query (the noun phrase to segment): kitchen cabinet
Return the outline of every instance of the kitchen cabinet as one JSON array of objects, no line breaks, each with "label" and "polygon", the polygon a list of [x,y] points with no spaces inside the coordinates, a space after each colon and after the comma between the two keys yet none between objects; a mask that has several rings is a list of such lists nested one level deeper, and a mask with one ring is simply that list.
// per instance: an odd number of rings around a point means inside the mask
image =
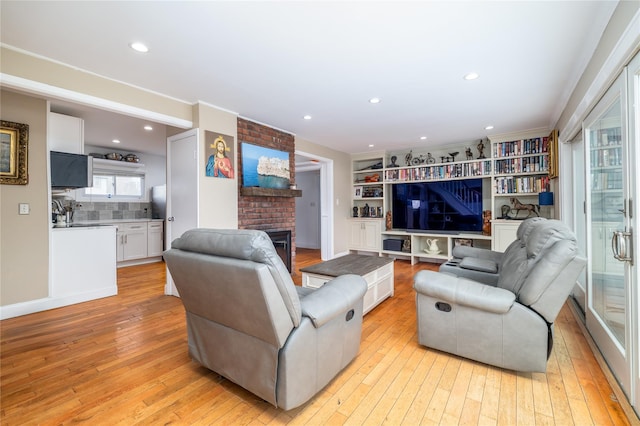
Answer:
[{"label": "kitchen cabinet", "polygon": [[64,300],[64,305],[86,301],[117,294],[115,235],[115,226],[92,226],[88,227],[54,228],[51,232],[51,297]]},{"label": "kitchen cabinet", "polygon": [[49,151],[55,151],[79,154],[83,154],[84,150],[84,121],[79,118],[61,114],[50,112],[48,118],[48,131]]},{"label": "kitchen cabinet", "polygon": [[162,256],[164,249],[164,223],[161,221],[153,221],[147,223],[147,234],[148,232],[147,247],[148,251],[147,253],[147,257]]},{"label": "kitchen cabinet", "polygon": [[145,258],[147,257],[147,223],[143,222],[135,222],[133,223],[119,223],[117,226],[117,261],[119,262]]},{"label": "kitchen cabinet", "polygon": [[351,220],[350,227],[349,249],[352,250],[372,251],[377,252],[380,250],[380,237],[382,229],[382,221],[378,219],[362,219],[358,220]]}]

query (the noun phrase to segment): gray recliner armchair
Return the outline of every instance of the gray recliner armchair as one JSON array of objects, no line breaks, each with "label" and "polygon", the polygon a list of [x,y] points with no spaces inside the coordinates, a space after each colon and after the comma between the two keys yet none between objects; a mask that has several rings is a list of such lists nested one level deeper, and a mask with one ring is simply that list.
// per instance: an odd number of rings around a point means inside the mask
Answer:
[{"label": "gray recliner armchair", "polygon": [[512,256],[518,251],[525,250],[527,238],[536,226],[547,220],[538,216],[524,220],[519,226],[517,232],[517,238],[507,248],[504,253],[480,248],[464,246],[455,246],[452,251],[452,258],[440,266],[439,271],[470,279],[495,286],[497,284],[501,270],[502,260]]},{"label": "gray recliner armchair", "polygon": [[189,353],[196,361],[276,406],[288,410],[305,403],[333,379],[358,354],[362,327],[363,297],[367,288],[365,280],[356,274],[339,276],[316,291],[296,286],[266,233],[253,230],[229,230],[193,229],[172,242],[172,247],[163,254],[186,311]]},{"label": "gray recliner armchair", "polygon": [[496,287],[469,279],[433,271],[419,271],[414,278],[414,287],[416,294],[418,336],[419,344],[489,364],[518,371],[545,372],[553,341],[553,323],[586,263],[586,259],[579,254],[574,234],[567,226],[556,220],[545,220],[536,225],[526,239],[524,250],[513,250],[505,254],[501,261],[501,268]]}]

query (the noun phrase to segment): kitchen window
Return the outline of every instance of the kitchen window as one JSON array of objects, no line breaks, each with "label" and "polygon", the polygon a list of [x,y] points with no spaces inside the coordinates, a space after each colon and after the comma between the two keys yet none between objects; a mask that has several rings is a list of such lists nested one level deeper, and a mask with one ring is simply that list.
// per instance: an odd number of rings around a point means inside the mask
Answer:
[{"label": "kitchen window", "polygon": [[76,194],[78,200],[89,201],[120,201],[127,202],[147,200],[145,180],[146,175],[144,165],[138,164],[132,164],[107,160],[97,161],[94,158],[93,177],[93,186],[88,188],[79,189]]},{"label": "kitchen window", "polygon": [[141,199],[144,195],[144,190],[145,186],[144,175],[136,174],[112,174],[94,173],[93,178],[93,187],[84,189],[85,195],[94,198],[99,197],[124,199],[128,198]]}]

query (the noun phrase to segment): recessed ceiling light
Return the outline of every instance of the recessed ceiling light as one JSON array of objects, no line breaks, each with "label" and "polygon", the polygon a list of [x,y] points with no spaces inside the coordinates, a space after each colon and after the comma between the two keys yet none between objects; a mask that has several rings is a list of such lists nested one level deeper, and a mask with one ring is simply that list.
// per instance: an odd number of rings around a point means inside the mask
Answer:
[{"label": "recessed ceiling light", "polygon": [[120,142],[120,140],[116,139],[115,139],[111,141],[114,142],[112,143],[119,144]]},{"label": "recessed ceiling light", "polygon": [[312,117],[309,115],[305,115],[303,118],[306,120],[310,120]]},{"label": "recessed ceiling light", "polygon": [[485,130],[491,130],[495,127],[493,125],[489,125],[485,127]]},{"label": "recessed ceiling light", "polygon": [[379,98],[375,97],[369,100],[370,103],[375,104],[379,103],[382,101]]},{"label": "recessed ceiling light", "polygon": [[421,140],[425,140],[428,138],[425,136],[421,136],[420,138]]},{"label": "recessed ceiling light", "polygon": [[370,144],[368,145],[370,149],[371,148],[375,146],[374,144]]},{"label": "recessed ceiling light", "polygon": [[130,47],[138,52],[145,53],[146,53],[149,51],[148,47],[144,44],[140,42],[133,42],[129,44]]},{"label": "recessed ceiling light", "polygon": [[149,131],[153,130],[153,127],[149,125],[145,125],[144,128],[144,130]]},{"label": "recessed ceiling light", "polygon": [[473,72],[466,74],[464,77],[465,80],[474,80],[478,78],[480,76],[477,73]]}]

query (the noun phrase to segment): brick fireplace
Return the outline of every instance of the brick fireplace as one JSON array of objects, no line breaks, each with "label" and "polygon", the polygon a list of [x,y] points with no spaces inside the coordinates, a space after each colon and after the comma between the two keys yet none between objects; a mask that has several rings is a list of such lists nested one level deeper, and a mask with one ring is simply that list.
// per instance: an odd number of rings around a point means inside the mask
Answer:
[{"label": "brick fireplace", "polygon": [[242,185],[242,142],[246,142],[251,144],[284,151],[290,154],[289,158],[291,175],[291,183],[295,184],[295,140],[293,135],[238,117],[238,180],[238,229],[256,229],[274,233],[281,231],[291,231],[290,251],[291,271],[295,269],[295,198],[291,197],[269,196],[251,196],[243,195],[241,191]]}]

